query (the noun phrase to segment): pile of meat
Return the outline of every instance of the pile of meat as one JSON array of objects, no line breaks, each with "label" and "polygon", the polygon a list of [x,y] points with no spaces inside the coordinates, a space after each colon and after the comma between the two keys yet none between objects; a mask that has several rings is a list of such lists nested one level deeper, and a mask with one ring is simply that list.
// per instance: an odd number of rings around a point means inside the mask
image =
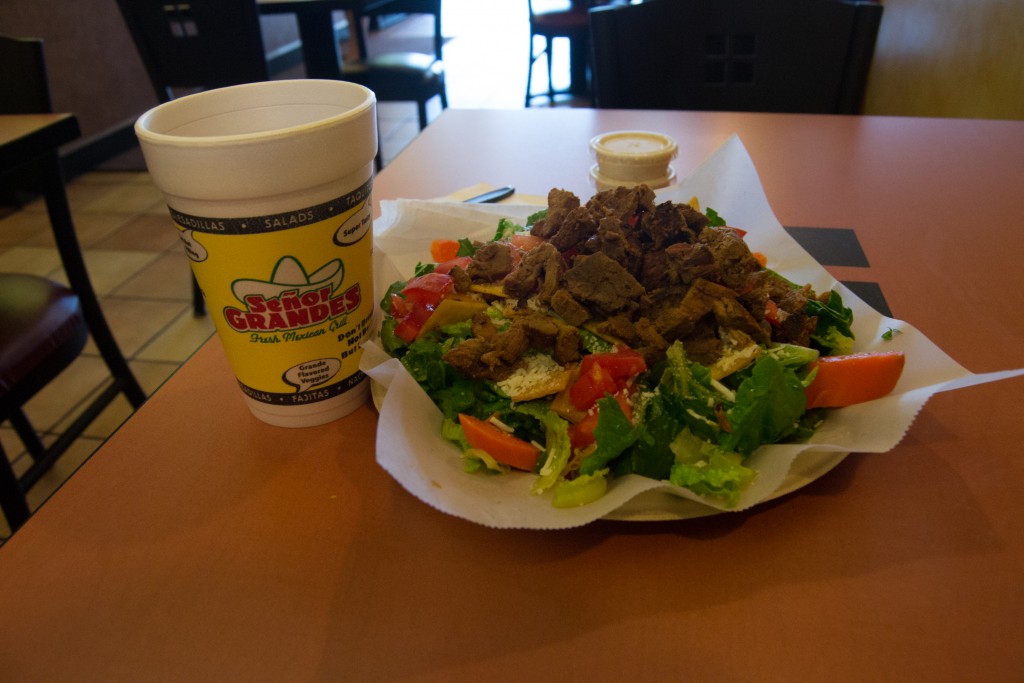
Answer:
[{"label": "pile of meat", "polygon": [[[550,350],[557,361],[566,365],[580,358],[579,327],[583,326],[607,338],[621,341],[643,354],[650,366],[662,359],[670,343],[681,340],[690,359],[709,366],[726,354],[753,344],[775,341],[807,345],[817,320],[804,312],[811,289],[798,289],[763,268],[735,229],[710,226],[707,216],[686,204],[655,203],[653,190],[644,187],[608,189],[593,196],[584,206],[573,193],[554,188],[549,194],[547,216],[533,225],[530,233],[546,241],[518,257],[515,247],[503,241],[481,244],[467,270],[454,273],[457,291],[467,291],[475,285],[503,285],[504,296],[520,303],[510,329],[499,332],[483,313],[473,320],[474,337],[451,350],[445,359],[468,376],[500,380],[510,375],[528,349]],[[556,317],[536,312],[551,311]]]}]

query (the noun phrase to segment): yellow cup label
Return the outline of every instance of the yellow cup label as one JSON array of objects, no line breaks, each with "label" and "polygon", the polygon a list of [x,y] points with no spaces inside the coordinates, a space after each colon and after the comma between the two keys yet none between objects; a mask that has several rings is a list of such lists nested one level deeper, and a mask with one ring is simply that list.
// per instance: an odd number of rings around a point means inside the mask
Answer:
[{"label": "yellow cup label", "polygon": [[170,209],[213,320],[242,390],[254,400],[273,405],[303,405],[333,398],[357,386],[366,377],[358,368],[362,341],[369,335],[373,312],[371,181],[335,200],[315,206],[273,215],[238,218],[198,217]]}]

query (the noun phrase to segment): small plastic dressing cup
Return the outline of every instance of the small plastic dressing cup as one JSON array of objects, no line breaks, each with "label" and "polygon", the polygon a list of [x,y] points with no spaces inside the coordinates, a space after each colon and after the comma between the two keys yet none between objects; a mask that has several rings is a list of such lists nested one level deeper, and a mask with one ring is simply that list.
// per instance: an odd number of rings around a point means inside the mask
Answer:
[{"label": "small plastic dressing cup", "polygon": [[589,143],[598,163],[591,168],[591,176],[600,190],[618,186],[633,186],[645,184],[654,189],[667,186],[674,180],[675,174],[669,163],[677,153],[677,143],[670,137],[660,133],[645,131],[616,131],[595,136]]}]

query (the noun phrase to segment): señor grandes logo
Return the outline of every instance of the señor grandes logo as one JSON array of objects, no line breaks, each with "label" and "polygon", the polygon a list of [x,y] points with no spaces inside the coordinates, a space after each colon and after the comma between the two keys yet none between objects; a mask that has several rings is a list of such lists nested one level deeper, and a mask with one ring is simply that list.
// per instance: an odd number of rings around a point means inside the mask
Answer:
[{"label": "se\u00f1or grandes logo", "polygon": [[237,299],[245,304],[245,308],[226,307],[223,312],[228,325],[238,332],[259,331],[283,331],[312,326],[357,310],[361,302],[361,291],[358,283],[337,294],[344,277],[344,268],[341,260],[335,259],[309,275],[296,259],[287,255],[277,263],[269,281],[255,280],[238,280],[233,283],[232,290]]}]

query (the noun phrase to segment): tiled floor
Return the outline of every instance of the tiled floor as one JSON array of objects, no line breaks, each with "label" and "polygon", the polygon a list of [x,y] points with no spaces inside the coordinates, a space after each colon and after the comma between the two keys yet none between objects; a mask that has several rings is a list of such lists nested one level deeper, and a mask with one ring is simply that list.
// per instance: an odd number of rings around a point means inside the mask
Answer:
[{"label": "tiled floor", "polygon": [[[135,155],[130,153],[106,167],[72,180],[67,190],[90,275],[116,338],[145,391],[151,394],[213,331],[210,319],[192,315],[188,266],[161,197]],[[529,34],[526,3],[519,0],[445,0],[443,21],[449,106],[463,108],[520,108],[524,101]],[[14,211],[0,207],[0,271],[27,272],[61,279],[63,275],[41,199]],[[75,406],[106,383],[106,368],[90,344],[85,355],[25,407],[29,417],[48,443],[58,436]],[[131,414],[127,401],[121,398],[94,423],[28,495],[31,508],[37,507]],[[382,103],[379,107],[380,131],[386,164],[419,132],[413,103]],[[378,43],[393,48],[422,43],[433,31],[428,17],[410,17],[370,37],[370,50]],[[0,424],[0,442],[19,473],[31,462],[8,423]],[[555,85],[563,88],[568,82],[567,46],[560,40],[555,49]],[[536,64],[535,91],[547,89],[542,60]],[[0,519],[0,538],[7,535],[7,527]]]}]

